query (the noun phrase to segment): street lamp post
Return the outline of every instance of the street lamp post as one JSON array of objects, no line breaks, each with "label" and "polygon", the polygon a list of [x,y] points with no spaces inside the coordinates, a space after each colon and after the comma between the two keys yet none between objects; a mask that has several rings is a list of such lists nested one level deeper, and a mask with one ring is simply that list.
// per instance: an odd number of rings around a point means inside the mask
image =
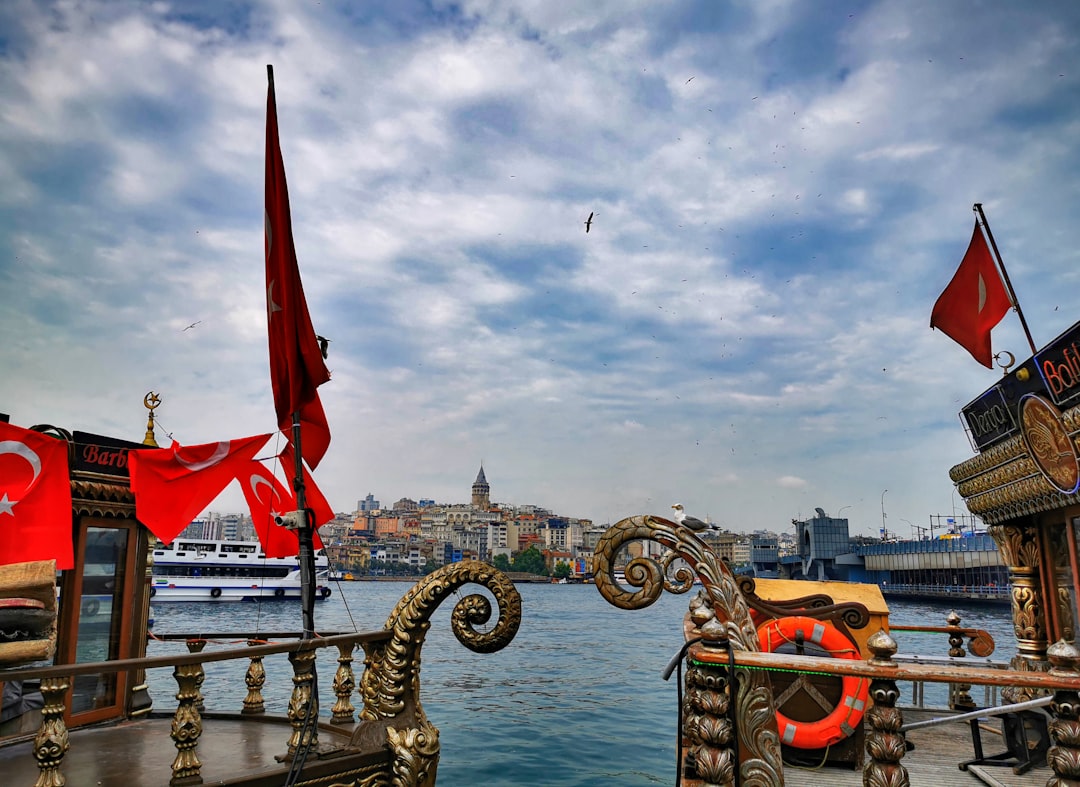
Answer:
[{"label": "street lamp post", "polygon": [[908,524],[911,529],[912,533],[912,539],[915,540],[915,527],[909,520],[901,518],[900,521]]},{"label": "street lamp post", "polygon": [[841,515],[843,511],[853,506],[849,505],[846,505],[841,507],[837,513],[837,519],[842,518]]},{"label": "street lamp post", "polygon": [[886,536],[886,515],[884,507],[884,497],[888,490],[889,489],[884,489],[881,495],[881,506],[882,518],[881,537],[883,541]]}]

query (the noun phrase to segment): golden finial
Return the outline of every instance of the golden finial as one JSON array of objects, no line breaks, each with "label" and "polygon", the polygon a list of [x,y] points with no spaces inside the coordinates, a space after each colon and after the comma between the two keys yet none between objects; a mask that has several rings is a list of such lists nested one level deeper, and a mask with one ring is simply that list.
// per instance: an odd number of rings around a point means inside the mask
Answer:
[{"label": "golden finial", "polygon": [[149,411],[148,415],[147,430],[143,441],[143,445],[154,447],[159,447],[156,441],[154,433],[154,410],[161,404],[162,400],[159,395],[151,391],[144,398],[144,405]]}]

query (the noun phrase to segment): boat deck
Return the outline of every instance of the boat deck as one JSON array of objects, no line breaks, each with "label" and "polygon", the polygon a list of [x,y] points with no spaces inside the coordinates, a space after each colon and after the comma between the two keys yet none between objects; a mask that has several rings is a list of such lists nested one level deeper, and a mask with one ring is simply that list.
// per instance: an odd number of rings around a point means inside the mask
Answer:
[{"label": "boat deck", "polygon": [[[177,752],[170,739],[172,718],[163,716],[69,731],[70,748],[63,760],[62,772],[68,787],[168,787],[172,773],[171,767]],[[264,775],[271,784],[282,784],[284,765],[274,758],[284,754],[290,733],[288,721],[284,717],[268,715],[263,717],[204,717],[202,734],[198,743],[198,756],[202,764],[201,775],[204,784],[252,783]],[[39,772],[32,752],[33,740],[0,749],[0,773],[4,773],[3,784],[33,785]],[[329,744],[343,745],[349,739],[354,726],[334,727],[320,723],[319,738],[321,750]],[[334,761],[309,757],[305,767],[305,778],[309,778]],[[352,767],[364,767],[353,758]]]},{"label": "boat deck", "polygon": [[[959,763],[975,757],[969,722],[962,721],[911,730],[905,735],[914,748],[905,754],[902,763],[908,771],[911,787],[977,787],[984,784],[993,787],[1041,787],[1054,775],[1046,764],[1018,775],[1008,766],[970,766],[966,772],[959,769]],[[822,768],[800,768],[785,765],[785,783],[805,787],[863,787],[863,775],[861,770],[834,767]],[[985,756],[1007,750],[1002,736],[986,731],[986,727],[1001,729],[1001,722],[991,721],[985,725],[982,740]],[[923,710],[904,709],[904,721],[910,722],[933,718],[937,715]]]}]

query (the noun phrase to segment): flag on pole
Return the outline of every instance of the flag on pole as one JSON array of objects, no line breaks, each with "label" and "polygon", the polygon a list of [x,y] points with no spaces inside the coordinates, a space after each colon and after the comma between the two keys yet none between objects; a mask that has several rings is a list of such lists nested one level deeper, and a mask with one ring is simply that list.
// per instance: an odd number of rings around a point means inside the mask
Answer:
[{"label": "flag on pole", "polygon": [[[327,522],[333,519],[335,515],[333,510],[306,467],[303,467],[303,478],[306,501],[306,506],[314,512],[314,521],[312,522],[313,534],[317,536],[316,529]],[[287,444],[280,455],[279,459],[286,475],[295,473],[295,454],[291,444]]]},{"label": "flag on pole", "polygon": [[984,237],[976,220],[972,239],[961,263],[949,284],[936,301],[932,311],[930,326],[939,329],[967,350],[975,359],[988,368],[993,368],[990,333],[1013,305]]},{"label": "flag on pole", "polygon": [[[299,543],[297,533],[275,523],[274,517],[296,509],[296,496],[262,464],[253,460],[240,474],[239,478],[252,518],[253,525],[267,557],[274,558],[294,557],[299,553]],[[323,547],[318,534],[313,532],[313,544],[316,549]]]},{"label": "flag on pole", "polygon": [[293,413],[300,412],[302,455],[312,469],[317,467],[330,444],[330,431],[316,388],[330,379],[310,317],[299,273],[291,227],[291,218],[286,180],[278,133],[275,93],[272,70],[268,67],[269,79],[266,122],[265,176],[265,226],[266,294],[271,379],[279,428],[291,437]]},{"label": "flag on pole", "polygon": [[138,449],[129,451],[128,457],[131,486],[135,499],[137,519],[165,543],[169,543],[209,505],[231,481],[239,475],[270,438],[270,433],[236,440],[193,446],[182,446],[174,441],[170,448]]},{"label": "flag on pole", "polygon": [[72,504],[67,441],[0,421],[0,564],[5,564],[55,559],[57,569],[73,569]]}]

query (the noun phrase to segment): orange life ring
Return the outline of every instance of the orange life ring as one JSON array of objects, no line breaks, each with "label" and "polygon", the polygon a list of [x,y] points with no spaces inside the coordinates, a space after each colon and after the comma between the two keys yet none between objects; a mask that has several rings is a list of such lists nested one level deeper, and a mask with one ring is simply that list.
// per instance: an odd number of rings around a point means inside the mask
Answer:
[{"label": "orange life ring", "polygon": [[[776,715],[779,735],[783,743],[801,749],[818,749],[832,745],[851,735],[861,721],[865,711],[869,693],[869,680],[852,676],[842,676],[842,696],[836,707],[822,719],[808,722],[792,720],[778,710]],[[758,629],[759,643],[762,651],[772,652],[783,644],[794,643],[800,635],[803,642],[812,643],[837,658],[856,659],[862,658],[855,645],[838,629],[829,622],[802,616],[793,616],[768,621]]]}]

